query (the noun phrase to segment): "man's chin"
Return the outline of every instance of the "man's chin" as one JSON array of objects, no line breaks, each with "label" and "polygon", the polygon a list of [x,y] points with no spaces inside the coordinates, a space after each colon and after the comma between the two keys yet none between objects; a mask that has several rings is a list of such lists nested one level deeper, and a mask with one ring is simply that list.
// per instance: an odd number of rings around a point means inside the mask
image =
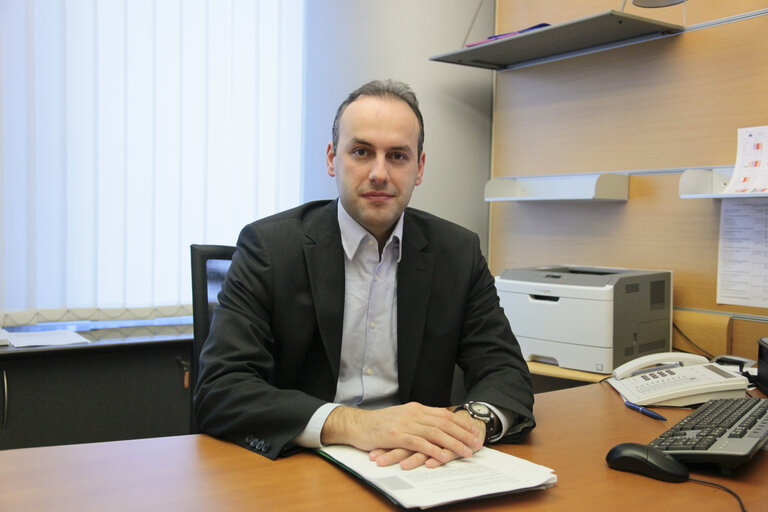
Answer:
[{"label": "man's chin", "polygon": [[364,217],[362,225],[370,232],[375,234],[385,232],[391,230],[399,219],[400,213],[389,210],[385,211],[368,212]]}]

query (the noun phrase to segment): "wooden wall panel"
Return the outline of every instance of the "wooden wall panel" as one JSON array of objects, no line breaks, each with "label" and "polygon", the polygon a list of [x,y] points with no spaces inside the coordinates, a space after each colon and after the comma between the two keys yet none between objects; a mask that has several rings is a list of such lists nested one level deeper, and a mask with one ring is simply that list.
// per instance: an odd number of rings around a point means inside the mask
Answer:
[{"label": "wooden wall panel", "polygon": [[760,315],[768,313],[765,309],[716,304],[716,288],[720,203],[718,199],[680,199],[677,192],[678,174],[629,176],[629,201],[612,203],[584,202],[499,202],[492,205],[490,266],[496,275],[507,268],[553,264],[565,264],[673,270],[673,301],[675,305],[699,309]]},{"label": "wooden wall panel", "polygon": [[757,341],[759,338],[768,337],[768,322],[754,321],[736,318],[733,323],[733,353],[750,359],[757,360],[758,348]]},{"label": "wooden wall panel", "polygon": [[[492,176],[522,176],[619,171],[662,170],[735,164],[737,128],[768,124],[768,53],[764,51],[768,24],[767,15],[689,32],[659,40],[526,68],[496,73]],[[716,303],[720,199],[679,199],[678,192],[679,173],[631,174],[629,182],[629,199],[626,203],[502,202],[491,204],[489,265],[495,274],[507,268],[549,264],[573,264],[673,270],[675,307],[704,312],[703,316],[680,315],[690,333],[714,349],[724,349],[745,357],[753,348],[756,333],[768,324],[730,320],[730,314],[768,318],[768,308],[722,305]],[[599,0],[514,0],[497,2],[497,32],[503,32],[545,21],[556,23],[619,7],[622,3]],[[764,1],[742,0],[731,1],[691,0],[687,15],[689,25],[768,7]],[[627,11],[676,23],[674,9],[640,10],[628,6]],[[711,327],[726,322],[726,329]]]},{"label": "wooden wall panel", "polygon": [[678,329],[673,329],[673,347],[679,350],[698,354],[715,356],[733,353],[732,342],[732,332],[733,320],[731,316],[698,312],[694,311],[679,310],[674,312],[674,322]]},{"label": "wooden wall panel", "polygon": [[495,105],[493,171],[495,176],[529,175],[624,170],[681,168],[698,166],[733,165],[736,157],[736,128],[768,124],[768,102],[766,98],[766,78],[768,74],[768,52],[763,51],[768,30],[768,15],[618,49],[523,69],[497,73]]}]

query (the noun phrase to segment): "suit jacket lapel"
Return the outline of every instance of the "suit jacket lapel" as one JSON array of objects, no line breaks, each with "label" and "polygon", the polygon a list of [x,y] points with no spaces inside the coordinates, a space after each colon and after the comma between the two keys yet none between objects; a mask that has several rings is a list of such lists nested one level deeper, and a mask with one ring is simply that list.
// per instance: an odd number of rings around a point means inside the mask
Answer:
[{"label": "suit jacket lapel", "polygon": [[322,215],[315,219],[308,228],[306,234],[309,239],[303,248],[320,334],[333,374],[334,381],[338,381],[343,327],[344,293],[344,257],[337,217],[336,200],[323,210]]},{"label": "suit jacket lapel", "polygon": [[427,240],[419,228],[409,220],[408,212],[406,212],[403,231],[403,246],[402,257],[398,267],[397,304],[398,367],[399,389],[400,398],[403,403],[408,402],[423,341],[423,337],[433,275],[434,255],[422,251],[427,246]]}]

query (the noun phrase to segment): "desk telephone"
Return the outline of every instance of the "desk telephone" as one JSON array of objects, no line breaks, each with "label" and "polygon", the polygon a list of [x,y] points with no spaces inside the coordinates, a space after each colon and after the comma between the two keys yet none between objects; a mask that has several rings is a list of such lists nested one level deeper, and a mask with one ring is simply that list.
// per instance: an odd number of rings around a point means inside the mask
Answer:
[{"label": "desk telephone", "polygon": [[704,356],[678,352],[651,354],[637,358],[616,368],[608,382],[624,399],[639,405],[689,406],[717,398],[743,398],[748,384],[748,379],[716,363],[711,363]]}]

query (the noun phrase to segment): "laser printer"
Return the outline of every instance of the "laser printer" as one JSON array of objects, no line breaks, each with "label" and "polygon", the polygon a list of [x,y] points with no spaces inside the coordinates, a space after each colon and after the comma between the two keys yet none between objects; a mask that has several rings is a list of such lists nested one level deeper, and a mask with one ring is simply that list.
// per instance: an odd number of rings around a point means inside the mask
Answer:
[{"label": "laser printer", "polygon": [[671,351],[672,327],[672,271],[626,269],[622,268],[552,265],[504,270],[496,279],[498,295],[526,360],[552,363],[564,368],[610,374],[615,367],[642,355]]}]

